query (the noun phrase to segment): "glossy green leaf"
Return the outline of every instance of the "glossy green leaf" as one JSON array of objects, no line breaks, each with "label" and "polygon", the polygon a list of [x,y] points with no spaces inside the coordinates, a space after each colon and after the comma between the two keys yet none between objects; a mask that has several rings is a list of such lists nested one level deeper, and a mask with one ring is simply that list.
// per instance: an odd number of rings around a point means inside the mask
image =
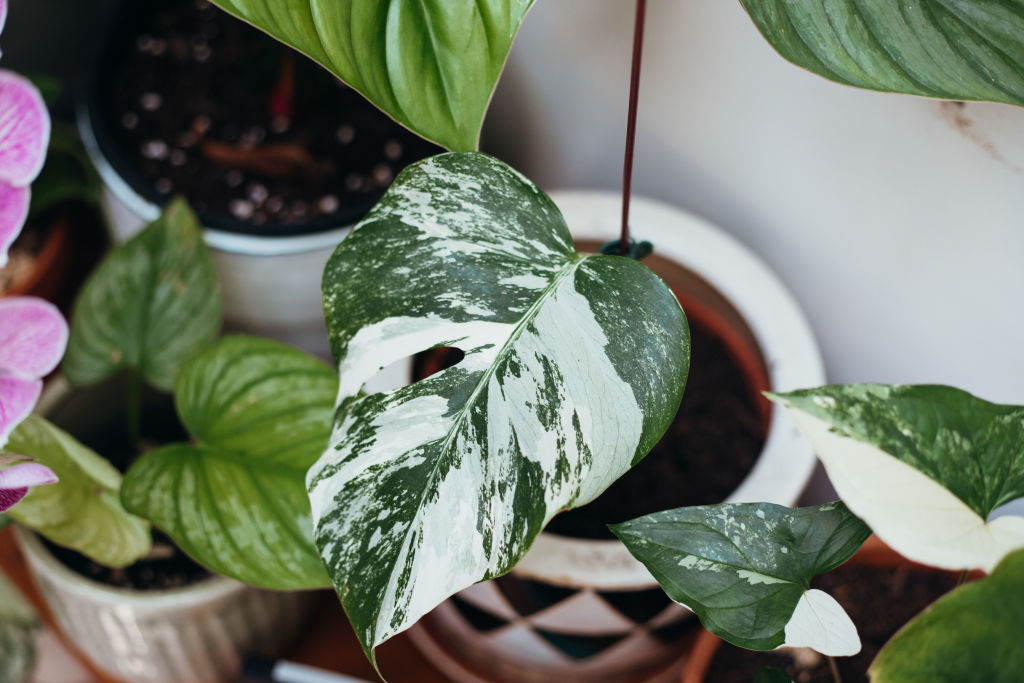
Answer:
[{"label": "glossy green leaf", "polygon": [[221,300],[216,271],[195,217],[183,200],[177,199],[169,204],[161,217],[109,255],[87,282],[76,303],[63,370],[71,383],[87,384],[99,381],[122,369],[137,371],[158,389],[170,390],[180,366],[190,357],[216,339],[221,324]]},{"label": "glossy green leaf", "polygon": [[50,140],[45,162],[40,174],[32,184],[30,210],[30,217],[36,216],[65,201],[78,200],[98,206],[100,191],[100,180],[81,143],[73,126],[57,121],[52,124]]},{"label": "glossy green leaf", "polygon": [[[331,446],[311,470],[308,481],[319,547],[347,612],[367,653],[460,589],[511,570],[544,526],[558,511],[588,503],[650,450],[670,423],[678,407],[688,367],[689,333],[681,307],[663,281],[638,262],[615,256],[577,254],[561,214],[548,197],[511,168],[481,153],[439,155],[409,167],[330,258],[323,281],[325,313],[342,383]],[[377,370],[423,349],[444,345],[460,347],[466,355],[458,365],[397,391],[360,396],[361,387]]]},{"label": "glossy green leaf", "polygon": [[362,0],[358,2],[338,2],[334,0],[211,0],[216,4],[319,62],[402,125],[450,150],[475,151],[484,114],[514,39],[532,0],[476,0],[472,2],[451,2],[447,0]]},{"label": "glossy green leaf", "polygon": [[193,558],[216,571],[250,584],[277,589],[313,588],[331,585],[313,541],[309,502],[305,487],[305,473],[321,454],[329,438],[338,380],[330,366],[296,349],[274,341],[238,336],[225,338],[184,366],[176,384],[175,397],[178,411],[194,442],[167,446],[142,456],[126,474],[121,496],[127,509],[152,521]]},{"label": "glossy green leaf", "polygon": [[939,600],[899,631],[882,650],[872,664],[869,672],[873,683],[933,683],[947,681],[976,681],[988,683],[1018,683],[1024,669],[1024,549],[1007,556],[989,577],[962,586]]},{"label": "glossy green leaf", "polygon": [[768,503],[726,504],[682,508],[649,515],[610,527],[635,557],[647,567],[671,599],[693,609],[706,629],[735,645],[749,649],[768,650],[782,645],[810,647],[828,655],[853,655],[861,648],[855,629],[843,610],[829,595],[809,587],[811,578],[836,568],[854,555],[871,531],[840,502],[811,507],[792,509]]},{"label": "glossy green leaf", "polygon": [[36,638],[39,627],[39,620],[33,609],[22,597],[4,574],[0,570],[0,681],[7,683],[20,683],[28,681],[34,669],[36,654]]},{"label": "glossy green leaf", "polygon": [[960,100],[986,100],[1024,105],[1024,0],[740,0],[763,35],[789,61],[837,82],[868,89]]},{"label": "glossy green leaf", "polygon": [[1024,495],[1024,407],[992,404],[955,388],[940,386],[891,386],[864,384],[831,386],[770,396],[790,409],[824,465],[841,499],[889,545],[914,561],[950,569],[979,568],[989,571],[1010,551],[1024,546],[1024,517],[1009,515],[987,521],[993,510]]},{"label": "glossy green leaf", "polygon": [[148,554],[151,546],[149,526],[146,522],[128,513],[121,505],[119,494],[122,477],[107,461],[75,440],[72,436],[38,416],[30,416],[13,431],[7,447],[11,451],[33,458],[53,470],[60,480],[54,484],[32,488],[26,497],[7,513],[11,518],[48,538],[56,544],[73,549],[102,564],[115,568],[129,565]]}]

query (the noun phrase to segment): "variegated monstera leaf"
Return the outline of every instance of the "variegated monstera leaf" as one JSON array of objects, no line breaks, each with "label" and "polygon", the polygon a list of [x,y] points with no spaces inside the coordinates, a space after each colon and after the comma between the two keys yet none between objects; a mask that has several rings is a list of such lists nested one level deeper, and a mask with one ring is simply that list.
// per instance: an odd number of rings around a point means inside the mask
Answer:
[{"label": "variegated monstera leaf", "polygon": [[[331,445],[307,475],[317,543],[357,635],[372,660],[374,647],[405,629],[447,597],[473,583],[509,572],[555,513],[590,502],[648,452],[664,432],[678,408],[688,368],[689,338],[685,316],[667,286],[642,264],[621,257],[576,254],[564,218],[548,197],[523,177],[495,159],[475,152],[436,156],[406,169],[368,217],[341,244],[324,270],[324,308],[341,380]],[[381,368],[421,350],[443,345],[459,347],[466,355],[456,366],[394,392],[359,395],[364,383]]]}]

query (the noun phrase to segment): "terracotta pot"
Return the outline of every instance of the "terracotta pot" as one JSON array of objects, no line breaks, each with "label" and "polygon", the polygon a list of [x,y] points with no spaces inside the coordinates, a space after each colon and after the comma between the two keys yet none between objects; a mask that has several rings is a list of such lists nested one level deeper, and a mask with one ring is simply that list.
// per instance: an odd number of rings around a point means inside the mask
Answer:
[{"label": "terracotta pot", "polygon": [[[438,667],[456,681],[676,681],[685,663],[682,658],[699,629],[693,614],[668,599],[647,570],[616,540],[587,540],[542,533],[512,574],[468,588],[434,610],[410,631],[411,638]],[[688,315],[704,324],[723,341],[746,375],[751,391],[792,389],[824,383],[824,374],[816,343],[799,309],[774,275],[751,253],[716,228],[680,210],[649,200],[633,199],[633,222],[635,237],[652,241],[656,252],[643,261],[672,286]],[[803,489],[815,465],[814,455],[784,411],[773,410],[764,401],[765,445],[752,471],[728,500],[734,502],[763,500],[792,505]],[[581,251],[592,250],[618,233],[619,196],[601,192],[556,192],[551,195],[563,212]]]},{"label": "terracotta pot", "polygon": [[56,300],[63,290],[66,277],[73,254],[69,237],[70,229],[70,215],[66,211],[55,214],[44,244],[38,254],[34,267],[30,273],[12,285],[5,295],[12,296],[35,296],[52,301]]}]

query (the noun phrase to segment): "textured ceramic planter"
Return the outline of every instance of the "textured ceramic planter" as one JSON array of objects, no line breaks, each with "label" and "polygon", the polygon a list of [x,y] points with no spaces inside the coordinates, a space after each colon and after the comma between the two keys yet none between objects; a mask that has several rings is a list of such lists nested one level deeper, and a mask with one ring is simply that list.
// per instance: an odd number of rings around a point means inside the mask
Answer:
[{"label": "textured ceramic planter", "polygon": [[[617,541],[583,540],[543,533],[511,575],[470,587],[431,612],[410,633],[417,645],[447,674],[458,681],[647,681],[678,680],[691,639],[699,633],[692,613],[667,599],[648,571]],[[716,331],[729,347],[745,347],[736,358],[756,358],[772,390],[787,390],[824,384],[824,370],[816,342],[799,308],[774,274],[751,252],[715,227],[681,210],[651,200],[633,199],[632,224],[635,237],[652,241],[656,253],[644,262],[664,278],[691,312],[718,327]],[[766,443],[752,471],[729,498],[730,502],[768,501],[792,505],[806,485],[816,463],[813,454],[784,410],[770,411]],[[587,250],[618,235],[620,196],[603,192],[556,192],[551,195],[561,209],[580,248]]]},{"label": "textured ceramic planter", "polygon": [[[133,590],[108,586],[80,575],[59,561],[34,533],[18,527],[17,538],[37,586],[61,630],[96,667],[116,678],[135,683],[216,683],[236,680],[245,655],[274,656],[296,636],[316,594],[308,592],[278,592],[257,589],[219,575],[186,587],[162,590]],[[86,424],[102,430],[123,406],[116,381],[74,391],[58,376],[48,386],[36,410],[75,435]]]}]

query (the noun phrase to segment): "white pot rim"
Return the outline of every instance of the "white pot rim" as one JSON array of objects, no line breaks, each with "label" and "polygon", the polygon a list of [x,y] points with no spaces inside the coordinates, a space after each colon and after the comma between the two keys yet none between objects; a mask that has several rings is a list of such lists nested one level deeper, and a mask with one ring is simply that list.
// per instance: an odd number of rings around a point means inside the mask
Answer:
[{"label": "white pot rim", "polygon": [[202,604],[218,601],[246,590],[247,585],[217,574],[194,584],[177,588],[152,590],[147,591],[109,586],[80,575],[62,563],[45,547],[36,533],[16,523],[15,532],[19,544],[33,570],[42,574],[51,582],[60,586],[63,591],[82,597],[99,604],[120,605],[130,603],[133,609],[145,611],[186,610]]},{"label": "white pot rim", "polygon": [[[336,247],[353,226],[351,223],[338,227],[306,234],[290,236],[273,236],[251,235],[204,227],[204,240],[213,249],[230,253],[252,256],[277,256],[303,253]],[[103,183],[105,189],[133,213],[146,223],[156,220],[161,212],[160,207],[138,194],[113,166],[103,152],[95,134],[88,106],[83,103],[77,109],[77,127],[84,147]]]},{"label": "white pot rim", "polygon": [[[654,200],[636,197],[631,200],[631,220],[635,239],[652,241],[656,254],[671,259],[702,277],[725,297],[743,317],[760,346],[766,364],[772,391],[785,391],[825,384],[824,364],[812,331],[791,293],[762,260],[741,243],[707,221],[676,207]],[[658,585],[646,568],[617,540],[589,540],[542,533],[514,571],[524,577],[558,585],[622,591],[647,589]],[[769,502],[791,506],[803,491],[815,467],[816,457],[785,410],[773,410],[766,443],[753,469],[726,502]],[[575,239],[602,241],[618,238],[621,196],[607,191],[559,190],[549,193],[566,218]]]}]

